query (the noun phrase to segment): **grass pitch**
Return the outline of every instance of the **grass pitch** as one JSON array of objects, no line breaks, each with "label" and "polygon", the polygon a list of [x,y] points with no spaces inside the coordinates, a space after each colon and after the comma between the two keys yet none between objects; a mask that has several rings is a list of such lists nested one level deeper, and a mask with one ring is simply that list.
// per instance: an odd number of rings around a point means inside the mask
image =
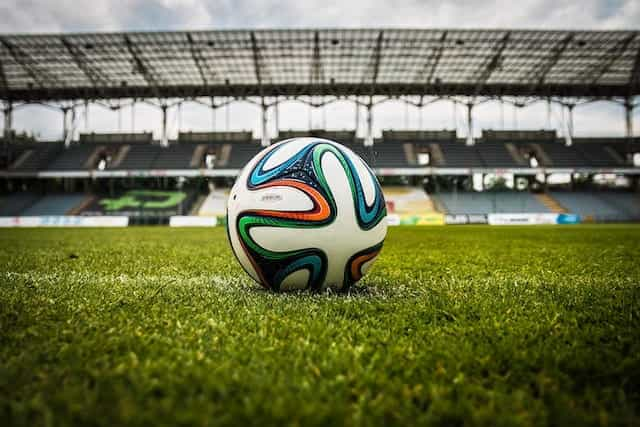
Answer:
[{"label": "grass pitch", "polygon": [[237,264],[228,248],[224,229],[131,228],[122,230],[0,230],[0,419],[3,425],[246,425],[369,425],[373,424],[492,425],[638,425],[640,419],[640,226],[470,227],[392,228],[381,256],[361,287],[348,295],[274,294],[258,289]]}]

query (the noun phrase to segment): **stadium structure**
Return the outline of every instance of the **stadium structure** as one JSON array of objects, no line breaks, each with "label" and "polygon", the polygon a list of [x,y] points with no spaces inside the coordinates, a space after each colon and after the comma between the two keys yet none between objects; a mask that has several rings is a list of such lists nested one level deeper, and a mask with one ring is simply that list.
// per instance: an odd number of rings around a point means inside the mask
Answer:
[{"label": "stadium structure", "polygon": [[[640,92],[640,33],[635,31],[596,31],[335,29],[301,30],[253,30],[92,34],[0,35],[0,96],[4,105],[4,132],[0,155],[0,216],[9,217],[6,223],[17,223],[26,217],[37,217],[45,223],[68,217],[128,217],[132,223],[168,223],[171,216],[224,217],[225,191],[249,159],[273,141],[300,136],[326,137],[345,144],[368,161],[384,184],[389,212],[401,223],[454,223],[487,222],[489,214],[576,214],[584,221],[640,221],[640,145],[634,136],[632,115]],[[217,109],[236,101],[251,102],[262,108],[261,131],[257,137],[251,132],[180,132],[174,141],[167,136],[167,111],[189,101]],[[384,130],[380,136],[373,135],[374,107],[390,100],[399,100],[419,108],[443,100],[466,109],[466,130],[458,134],[457,129]],[[521,107],[540,102],[562,106],[567,118],[560,129],[525,130],[486,129],[474,139],[474,106],[497,100]],[[80,133],[76,139],[79,114],[94,102],[116,109],[142,102],[156,106],[162,113],[162,132],[157,139],[150,133]],[[320,108],[337,101],[351,101],[355,108],[353,130],[281,130],[278,123],[279,104],[295,100]],[[606,99],[624,106],[625,137],[574,138],[573,110],[582,104]],[[55,141],[41,141],[12,131],[12,112],[31,104],[45,105],[61,111],[61,138]]]}]

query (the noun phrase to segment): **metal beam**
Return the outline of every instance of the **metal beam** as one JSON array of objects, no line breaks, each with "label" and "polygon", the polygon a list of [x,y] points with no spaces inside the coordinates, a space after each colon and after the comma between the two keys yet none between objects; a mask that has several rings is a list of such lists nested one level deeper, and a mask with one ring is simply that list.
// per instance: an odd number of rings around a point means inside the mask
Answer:
[{"label": "metal beam", "polygon": [[[433,53],[424,65],[423,69],[418,76],[417,75],[415,81],[422,81],[428,84],[431,83],[434,75],[443,53],[445,46],[446,39],[448,32],[444,30],[439,40],[439,45],[435,48]],[[426,78],[422,77],[426,74]]]},{"label": "metal beam", "polygon": [[472,110],[474,105],[471,102],[466,104],[467,108],[467,124],[468,132],[466,140],[466,146],[470,146],[475,144],[473,132],[474,127]]},{"label": "metal beam", "polygon": [[537,87],[543,85],[548,74],[557,63],[568,46],[573,39],[575,33],[570,33],[557,43],[552,50],[552,54],[549,58],[542,61],[535,65],[533,69],[527,78],[527,82],[532,80],[536,83],[532,86]]},{"label": "metal beam", "polygon": [[366,106],[366,132],[364,142],[364,146],[373,146],[373,117],[372,108],[373,106],[371,102]]},{"label": "metal beam", "polygon": [[[82,98],[98,99],[151,98],[169,98],[176,97],[187,98],[208,96],[244,98],[253,96],[286,97],[313,96],[382,96],[393,97],[417,95],[434,96],[470,96],[476,88],[475,84],[442,82],[438,84],[386,83],[373,85],[361,83],[343,83],[325,84],[312,86],[308,84],[264,84],[260,87],[254,84],[218,84],[205,87],[201,85],[169,85],[158,88],[146,86],[114,86],[97,89],[92,87],[84,88],[63,87],[10,89],[4,95],[0,94],[3,100],[11,99],[16,102],[46,102],[72,100]],[[484,85],[480,95],[489,97],[512,96],[548,97],[607,98],[633,96],[640,95],[640,87],[631,88],[626,84],[591,85],[587,84],[551,84],[536,88],[528,84],[494,83]]]},{"label": "metal beam", "polygon": [[8,86],[3,62],[0,57],[0,93],[4,93],[8,90]]},{"label": "metal beam", "polygon": [[14,61],[24,68],[28,74],[37,84],[39,86],[43,88],[54,86],[58,83],[58,79],[53,76],[49,75],[46,71],[39,69],[37,61],[32,58],[29,54],[19,47],[14,45],[4,37],[0,37],[0,43],[8,50]]},{"label": "metal beam", "polygon": [[502,39],[498,42],[494,48],[495,52],[493,56],[480,67],[475,74],[479,76],[473,80],[475,80],[476,88],[473,95],[478,95],[480,92],[483,85],[488,81],[495,70],[501,67],[502,55],[508,44],[508,42],[511,36],[511,32],[506,32]]},{"label": "metal beam", "polygon": [[[0,80],[0,99],[17,101],[57,101],[63,99],[109,99],[131,97],[256,96],[365,96],[378,95],[392,97],[419,95],[448,96],[478,96],[594,97],[626,97],[640,94],[640,83],[636,85],[640,64],[634,67],[639,32],[628,31],[601,33],[586,31],[453,30],[413,30],[347,29],[339,31],[316,29],[276,33],[271,30],[238,31],[224,34],[225,43],[215,44],[216,59],[223,67],[216,70],[212,61],[200,60],[208,58],[206,44],[200,44],[199,33],[191,33],[192,49],[189,54],[189,32],[124,34],[99,34],[101,55],[94,55],[84,47],[81,38],[64,35],[0,35],[6,42],[0,46],[7,83],[4,91]],[[324,82],[322,77],[328,78],[324,47],[325,41],[332,46],[346,46],[331,50],[335,81]],[[282,84],[271,84],[268,74],[270,64],[284,68]],[[461,52],[449,52],[448,47],[457,45],[473,46],[476,58],[456,56]],[[600,85],[602,73],[610,74],[614,66],[624,81]],[[66,73],[80,72],[74,61],[78,62],[93,79],[94,85],[86,78],[77,79],[67,78]],[[309,75],[300,76],[289,66],[304,61],[313,68]],[[120,82],[129,64],[141,74],[133,81]],[[574,71],[586,63],[592,66],[593,75],[582,76]],[[199,66],[199,74],[182,76],[181,69]],[[500,41],[509,31],[512,37],[500,55]],[[266,59],[265,52],[272,47],[283,54]],[[415,75],[405,76],[406,64],[417,66]],[[546,84],[552,72],[555,77],[558,69],[559,84]],[[76,55],[69,56],[63,44],[65,36],[72,46],[66,45]],[[383,65],[386,79],[394,82],[379,84]],[[46,48],[52,48],[63,55],[45,55]],[[636,35],[620,56],[624,40],[629,40]],[[471,73],[460,80],[462,72],[473,66]],[[160,56],[161,51],[178,52],[171,56]],[[104,86],[100,80],[107,76],[112,83]],[[222,33],[211,31],[202,34],[218,37]],[[363,67],[351,66],[365,60]],[[476,69],[473,61],[484,65]],[[411,42],[415,49],[405,50]],[[497,81],[498,74],[505,79]],[[239,58],[246,53],[249,58]]]},{"label": "metal beam", "polygon": [[261,105],[261,146],[265,147],[270,145],[270,141],[268,133],[268,115],[267,117],[268,110],[268,106],[263,102]]},{"label": "metal beam", "polygon": [[372,88],[376,84],[378,76],[379,70],[383,40],[384,31],[380,31],[377,37],[376,43],[373,50],[370,62],[371,72],[371,82]]},{"label": "metal beam", "polygon": [[625,136],[629,138],[633,137],[633,112],[634,106],[630,98],[626,98],[624,103],[625,113]]},{"label": "metal beam", "polygon": [[6,106],[3,110],[4,118],[4,135],[6,140],[11,139],[12,134],[13,110],[13,106],[11,102],[8,102]]},{"label": "metal beam", "polygon": [[66,38],[62,36],[61,41],[71,56],[75,63],[83,72],[96,88],[102,86],[110,84],[110,79],[103,74],[100,69],[95,69],[86,58],[86,54],[77,46],[72,43]]},{"label": "metal beam", "polygon": [[640,46],[636,53],[634,61],[633,68],[630,75],[629,83],[629,87],[630,93],[634,87],[636,88],[640,87]]},{"label": "metal beam", "polygon": [[567,111],[567,118],[565,138],[565,146],[571,146],[573,143],[574,126],[573,119],[573,109],[575,105],[571,104],[566,105]]},{"label": "metal beam", "polygon": [[324,76],[322,66],[320,51],[320,42],[319,33],[317,30],[314,34],[314,44],[312,58],[312,63],[310,80],[310,84],[313,85],[321,84],[324,80]]},{"label": "metal beam", "polygon": [[581,74],[580,81],[584,81],[591,85],[596,84],[599,79],[608,71],[612,64],[622,56],[632,40],[636,37],[637,33],[633,33],[619,41],[607,51],[607,53],[603,55],[597,63],[591,67],[585,70]]},{"label": "metal beam", "polygon": [[161,123],[162,124],[161,129],[161,146],[166,147],[168,146],[167,120],[167,108],[168,108],[167,104],[162,104],[160,108],[161,108],[161,114],[162,118]]},{"label": "metal beam", "polygon": [[152,89],[154,93],[154,97],[159,97],[159,92],[158,87],[160,86],[157,78],[153,73],[151,69],[144,61],[141,55],[137,46],[133,43],[128,35],[124,35],[124,40],[128,51],[131,55],[134,62],[134,67],[137,72],[141,74],[147,83]]},{"label": "metal beam", "polygon": [[189,43],[192,57],[201,77],[204,86],[206,87],[208,86],[208,82],[205,71],[205,68],[209,69],[206,65],[206,61],[202,55],[202,53],[195,42],[191,33],[187,33],[187,39]]},{"label": "metal beam", "polygon": [[256,37],[254,31],[251,31],[250,36],[253,58],[254,69],[257,82],[259,87],[262,87],[262,72],[261,67],[259,46],[258,46]]}]

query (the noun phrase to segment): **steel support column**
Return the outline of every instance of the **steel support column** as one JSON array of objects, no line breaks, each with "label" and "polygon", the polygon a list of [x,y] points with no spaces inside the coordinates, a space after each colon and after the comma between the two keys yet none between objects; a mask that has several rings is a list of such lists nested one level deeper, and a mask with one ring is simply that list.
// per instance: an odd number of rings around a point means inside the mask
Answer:
[{"label": "steel support column", "polygon": [[64,144],[65,148],[69,147],[71,142],[73,139],[75,131],[76,114],[75,107],[71,107],[70,110],[71,112],[70,129],[67,126],[67,115],[65,110],[64,114],[65,122],[65,127]]},{"label": "steel support column", "polygon": [[373,146],[373,128],[372,105],[371,101],[366,108],[366,132],[364,144],[366,146]]},{"label": "steel support column", "polygon": [[131,132],[134,133],[135,133],[135,107],[136,103],[135,98],[132,102],[131,107]]},{"label": "steel support column", "polygon": [[472,113],[473,105],[472,103],[468,103],[467,106],[467,122],[468,132],[466,140],[466,145],[474,145],[473,128],[473,117]]},{"label": "steel support column", "polygon": [[88,132],[89,130],[89,101],[87,100],[85,100],[84,122],[85,132]]},{"label": "steel support column", "polygon": [[630,98],[627,98],[624,103],[625,111],[625,135],[630,138],[633,137],[633,114],[634,106],[632,103]]},{"label": "steel support column", "polygon": [[69,108],[67,107],[63,107],[61,111],[62,111],[63,126],[62,131],[62,140],[66,142],[68,131],[68,114]]},{"label": "steel support column", "polygon": [[6,139],[10,139],[12,130],[13,108],[13,104],[9,101],[3,111],[4,119],[4,135]]},{"label": "steel support column", "polygon": [[571,146],[572,144],[573,135],[574,131],[573,118],[573,111],[574,105],[570,104],[568,105],[567,106],[567,127],[565,135],[565,143],[567,146]]},{"label": "steel support column", "polygon": [[455,100],[453,100],[452,103],[452,126],[453,128],[456,132],[457,133],[458,126],[457,113],[457,104]]},{"label": "steel support column", "polygon": [[277,100],[274,105],[274,112],[275,132],[275,138],[279,138],[279,103]]},{"label": "steel support column", "polygon": [[355,110],[355,125],[354,123],[355,135],[357,136],[359,130],[360,112],[359,108],[360,108],[358,101],[357,100],[354,102]]},{"label": "steel support column", "polygon": [[168,147],[167,123],[167,106],[168,105],[165,104],[161,105],[162,119],[161,141],[161,145],[164,147]]},{"label": "steel support column", "polygon": [[261,146],[266,147],[270,145],[270,141],[268,133],[268,108],[263,99],[261,107]]}]

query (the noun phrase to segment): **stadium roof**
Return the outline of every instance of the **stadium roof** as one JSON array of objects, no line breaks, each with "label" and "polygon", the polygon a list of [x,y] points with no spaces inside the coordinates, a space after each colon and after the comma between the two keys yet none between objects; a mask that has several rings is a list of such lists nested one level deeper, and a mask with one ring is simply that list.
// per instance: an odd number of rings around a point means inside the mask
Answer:
[{"label": "stadium roof", "polygon": [[212,96],[386,95],[390,96],[419,95],[626,97],[640,94],[640,31],[579,31],[400,29],[302,29],[298,30],[241,30],[173,32],[21,35],[0,34],[0,99],[15,101],[49,101],[69,99],[146,98]]}]

